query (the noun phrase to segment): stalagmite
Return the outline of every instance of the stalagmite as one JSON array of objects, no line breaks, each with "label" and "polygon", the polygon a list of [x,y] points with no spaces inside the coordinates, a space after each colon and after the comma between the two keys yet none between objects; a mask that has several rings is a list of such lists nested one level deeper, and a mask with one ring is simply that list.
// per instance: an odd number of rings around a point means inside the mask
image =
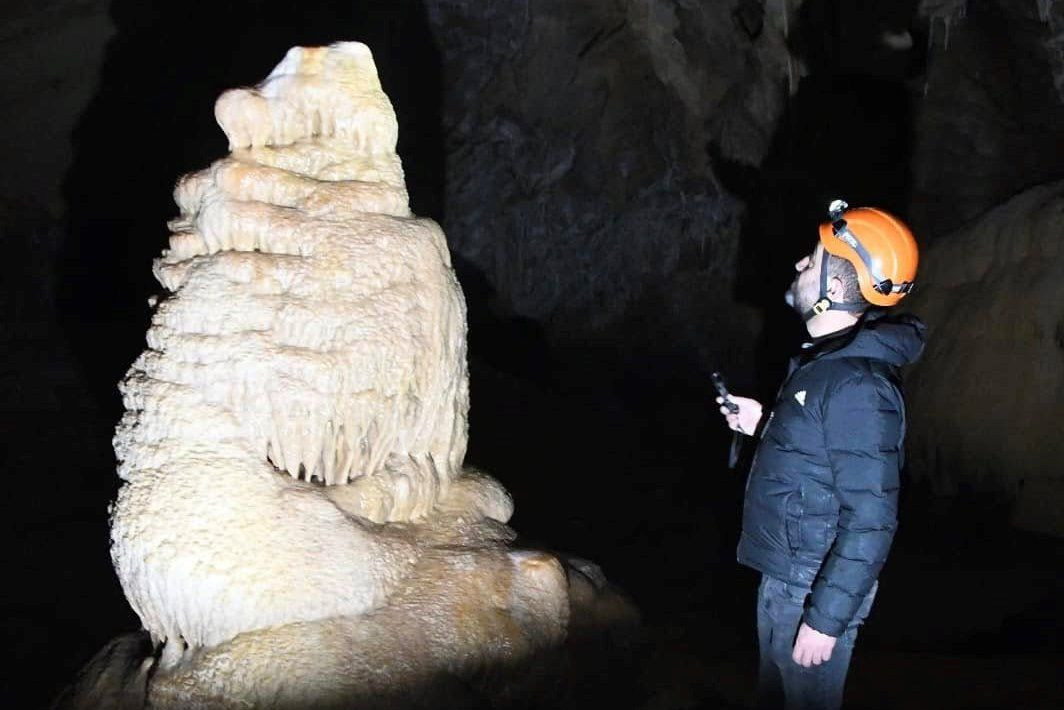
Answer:
[{"label": "stalagmite", "polygon": [[511,662],[563,642],[571,612],[566,569],[549,553],[509,549],[512,499],[490,476],[464,469],[468,401],[464,302],[438,225],[411,215],[396,146],[397,124],[367,46],[341,42],[326,48],[294,48],[260,86],[223,93],[215,110],[232,152],[208,168],[180,179],[174,194],[181,215],[170,223],[174,235],[153,270],[168,294],[158,303],[147,338],[149,348],[136,360],[120,387],[127,410],[113,438],[123,485],[112,508],[112,558],[126,597],[162,654],[138,676],[153,707],[345,707],[365,697],[401,695],[430,677],[492,663]]}]

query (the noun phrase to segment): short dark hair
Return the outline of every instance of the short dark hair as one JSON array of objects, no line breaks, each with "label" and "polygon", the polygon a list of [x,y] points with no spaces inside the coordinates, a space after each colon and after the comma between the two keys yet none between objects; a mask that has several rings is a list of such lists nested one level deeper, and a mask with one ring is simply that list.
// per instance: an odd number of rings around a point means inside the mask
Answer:
[{"label": "short dark hair", "polygon": [[833,277],[840,279],[842,286],[842,303],[861,303],[869,305],[861,292],[856,269],[852,263],[846,259],[829,254],[825,251],[825,256],[829,257],[827,265],[829,278]]}]

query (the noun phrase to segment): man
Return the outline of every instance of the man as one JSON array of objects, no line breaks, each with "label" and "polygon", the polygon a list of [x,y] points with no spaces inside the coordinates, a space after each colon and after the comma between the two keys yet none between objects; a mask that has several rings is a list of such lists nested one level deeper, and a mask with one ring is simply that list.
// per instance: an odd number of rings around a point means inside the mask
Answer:
[{"label": "man", "polygon": [[743,434],[761,436],[747,482],[738,560],[762,573],[757,612],[760,653],[759,702],[764,707],[839,708],[857,629],[869,612],[877,587],[877,578],[891,545],[896,525],[897,499],[906,418],[897,370],[916,359],[924,347],[923,324],[912,316],[888,317],[882,309],[898,303],[911,289],[918,261],[917,246],[909,229],[895,217],[877,208],[850,209],[839,199],[829,207],[830,221],[820,226],[820,238],[813,253],[799,261],[786,300],[803,317],[811,339],[792,363],[769,416],[762,422],[762,405],[753,399],[728,396],[733,412],[718,398],[730,428]]}]

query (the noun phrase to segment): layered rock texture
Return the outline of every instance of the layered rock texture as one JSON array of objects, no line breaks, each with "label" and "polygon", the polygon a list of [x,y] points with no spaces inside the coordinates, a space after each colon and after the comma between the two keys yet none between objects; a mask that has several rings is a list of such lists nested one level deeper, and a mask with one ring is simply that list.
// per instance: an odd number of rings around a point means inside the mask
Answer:
[{"label": "layered rock texture", "polygon": [[1056,182],[1026,191],[934,245],[922,258],[919,290],[905,304],[926,319],[931,328],[927,351],[908,377],[906,384],[911,414],[910,469],[929,478],[938,490],[948,494],[982,492],[1012,501],[1014,522],[1026,527],[1064,536],[1064,441],[1059,433],[1064,416],[1064,249],[1060,244],[1064,225],[1064,183]]},{"label": "layered rock texture", "polygon": [[711,154],[746,165],[757,165],[769,148],[777,122],[803,69],[787,48],[787,34],[794,28],[799,2],[675,2],[671,0],[629,0],[595,3],[509,1],[498,3],[430,0],[426,5],[444,57],[444,118],[447,139],[446,228],[454,251],[490,282],[500,314],[536,319],[556,342],[592,340],[699,349],[735,331],[735,342],[752,337],[737,323],[753,323],[751,316],[721,319],[731,305],[742,204],[719,185]]},{"label": "layered rock texture", "polygon": [[1058,0],[968,2],[964,0],[923,0],[919,11],[928,24],[928,66],[915,111],[911,215],[918,232],[926,238],[944,237],[1022,190],[1061,178],[1060,157],[1064,148],[1064,44],[1064,4]]},{"label": "layered rock texture", "polygon": [[[367,46],[345,42],[326,48],[293,49],[260,86],[224,93],[215,114],[230,143],[230,155],[179,182],[174,196],[182,212],[154,272],[167,291],[155,310],[145,350],[120,386],[127,411],[113,438],[123,484],[112,510],[112,557],[122,588],[160,655],[122,683],[140,689],[153,707],[346,707],[375,698],[386,705],[415,695],[439,676],[461,675],[486,665],[516,662],[562,643],[570,621],[570,583],[561,563],[546,552],[510,550],[512,500],[492,478],[461,467],[468,437],[464,302],[438,225],[410,214],[396,143],[397,124]],[[102,703],[106,675],[97,667],[83,684],[83,704]],[[602,596],[579,574],[577,609],[591,610]]]}]

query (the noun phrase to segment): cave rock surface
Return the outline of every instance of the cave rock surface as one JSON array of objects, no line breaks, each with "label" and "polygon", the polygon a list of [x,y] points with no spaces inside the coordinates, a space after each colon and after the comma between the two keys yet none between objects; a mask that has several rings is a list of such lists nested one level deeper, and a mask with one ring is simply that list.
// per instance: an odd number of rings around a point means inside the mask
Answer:
[{"label": "cave rock surface", "polygon": [[803,69],[786,44],[801,2],[677,2],[658,0],[576,3],[563,0],[484,2],[430,0],[425,4],[443,56],[446,81],[443,108],[446,135],[446,229],[454,252],[490,284],[500,313],[537,320],[557,343],[601,338],[604,342],[675,343],[677,347],[698,347],[707,334],[736,327],[718,316],[730,308],[743,204],[720,185],[711,156],[749,166],[758,165],[769,149],[777,122]]},{"label": "cave rock surface", "polygon": [[1064,181],[1029,189],[933,245],[922,258],[919,290],[910,298],[910,307],[926,320],[931,330],[925,355],[907,376],[906,386],[910,410],[910,469],[928,478],[940,493],[973,491],[1002,496],[1013,503],[1014,522],[1025,527],[1064,536],[1064,438],[1060,434],[1064,413],[1064,246]]}]

